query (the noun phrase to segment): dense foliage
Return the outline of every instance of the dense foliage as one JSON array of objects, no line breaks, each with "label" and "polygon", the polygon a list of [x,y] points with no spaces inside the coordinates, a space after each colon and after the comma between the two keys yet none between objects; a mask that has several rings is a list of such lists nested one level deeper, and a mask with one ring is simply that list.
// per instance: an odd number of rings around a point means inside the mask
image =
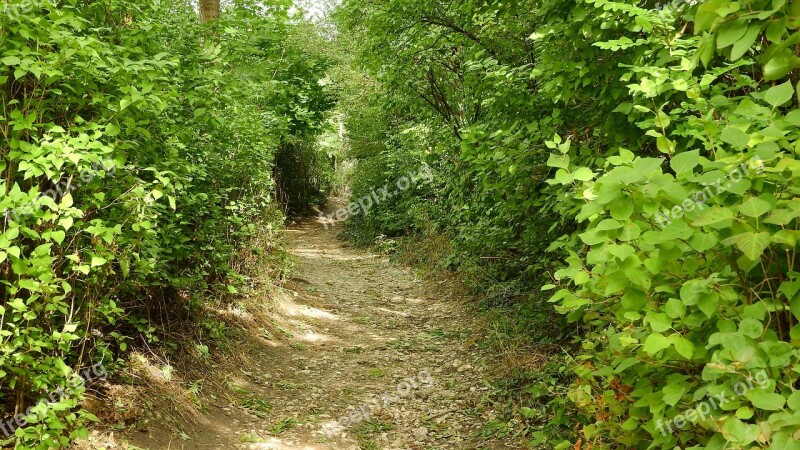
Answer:
[{"label": "dense foliage", "polygon": [[[4,212],[0,236],[0,403],[5,414],[29,414],[30,422],[2,443],[20,448],[62,448],[71,438],[85,433],[84,422],[92,416],[75,410],[81,391],[77,372],[99,362],[112,372],[130,344],[164,342],[167,324],[192,317],[206,299],[234,291],[246,280],[240,275],[243,255],[256,251],[252,238],[271,239],[282,215],[274,199],[276,155],[283,146],[313,142],[332,103],[320,80],[325,64],[302,20],[290,18],[290,2],[237,2],[224,10],[220,20],[201,26],[192,2],[178,0],[155,2],[116,0],[42,2],[10,0],[0,21],[0,170],[0,207]],[[61,387],[75,384],[77,389],[54,404],[36,403]]]},{"label": "dense foliage", "polygon": [[[622,3],[604,0],[538,0],[442,2],[434,0],[346,0],[337,15],[345,45],[359,49],[354,62],[368,80],[349,80],[365,96],[358,98],[344,91],[342,106],[349,115],[350,151],[357,162],[353,186],[356,199],[424,162],[435,169],[435,183],[407,192],[352,220],[350,233],[363,240],[417,233],[445,234],[452,244],[452,264],[477,275],[492,297],[512,303],[536,320],[552,340],[550,302],[570,321],[580,323],[577,335],[564,340],[575,361],[568,403],[541,404],[565,382],[556,369],[541,382],[522,392],[523,414],[533,424],[531,446],[589,448],[800,448],[800,397],[798,381],[800,294],[795,248],[798,235],[798,93],[800,2],[780,0]],[[557,289],[548,303],[540,291]]]},{"label": "dense foliage", "polygon": [[[533,369],[525,366],[494,385],[514,403],[510,414],[487,425],[486,433],[524,433],[533,448],[800,448],[800,283],[795,244],[800,236],[800,162],[800,0],[637,1],[583,0],[345,0],[333,16],[337,28],[305,22],[288,0],[230,1],[219,17],[200,25],[193,1],[8,0],[0,24],[0,221],[0,404],[9,415],[26,414],[30,421],[0,443],[21,448],[61,447],[83,433],[92,415],[78,409],[86,367],[119,368],[131,346],[177,347],[170,326],[194,322],[207,302],[224,299],[248,283],[246,262],[262,252],[286,213],[303,213],[322,205],[335,183],[339,147],[346,147],[354,168],[349,184],[353,200],[375,199],[350,219],[345,234],[358,242],[393,247],[396,237],[445,246],[444,266],[464,272],[492,306],[503,308],[502,337],[526,332],[530,349],[548,346],[560,355]],[[50,405],[38,401],[66,385],[76,387]]]}]

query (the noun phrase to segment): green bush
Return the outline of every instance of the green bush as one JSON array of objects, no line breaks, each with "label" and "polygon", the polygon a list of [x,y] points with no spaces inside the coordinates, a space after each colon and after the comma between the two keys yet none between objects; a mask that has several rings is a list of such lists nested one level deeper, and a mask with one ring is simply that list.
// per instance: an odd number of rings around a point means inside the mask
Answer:
[{"label": "green bush", "polygon": [[[795,256],[799,210],[796,154],[800,116],[795,82],[787,79],[796,62],[784,60],[784,49],[798,23],[793,7],[780,2],[750,2],[745,14],[730,2],[707,2],[692,10],[693,22],[686,24],[680,18],[608,2],[595,2],[606,11],[598,16],[605,20],[624,12],[649,32],[636,41],[624,37],[597,45],[611,51],[633,46],[649,50],[628,66],[630,97],[617,108],[652,139],[661,157],[617,148],[598,166],[573,165],[571,144],[557,139],[548,145],[561,151],[552,155],[548,165],[557,169],[553,183],[571,187],[580,210],[576,218],[586,226],[578,236],[585,250],[573,252],[556,278],[570,280],[575,288],[561,290],[552,298],[570,318],[586,324],[579,378],[570,395],[575,403],[598,419],[582,429],[586,440],[616,447],[659,448],[799,448],[797,416],[800,409],[797,372],[800,307]],[[697,36],[682,35],[686,26],[692,26]]]},{"label": "green bush", "polygon": [[[403,167],[392,162],[425,160],[437,174],[432,190],[416,191],[368,217],[353,220],[352,227],[367,236],[441,232],[453,243],[452,266],[471,273],[498,304],[523,305],[512,310],[532,317],[545,306],[535,291],[560,288],[551,301],[569,320],[581,324],[569,342],[580,346],[570,398],[580,411],[572,417],[580,433],[558,446],[585,445],[600,448],[797,448],[798,443],[798,321],[800,317],[795,249],[798,230],[796,159],[799,123],[797,84],[800,1],[715,1],[671,3],[555,0],[495,2],[380,1],[345,0],[338,21],[360,51],[355,61],[373,83],[364,107],[344,103],[353,126],[379,138],[354,145],[356,195],[402,174]],[[684,416],[723,391],[731,401],[701,418]],[[425,129],[424,139],[405,143],[394,138]],[[741,382],[749,387],[741,396],[732,392]]]},{"label": "green bush", "polygon": [[[133,337],[160,342],[161,325],[194,309],[189,300],[212,290],[233,291],[242,278],[233,268],[237,255],[250,244],[250,239],[280,222],[272,174],[278,145],[298,133],[306,133],[328,106],[317,104],[309,106],[302,125],[295,125],[284,115],[292,96],[302,96],[304,87],[319,85],[312,71],[286,73],[287,61],[270,55],[280,54],[292,25],[302,23],[289,17],[287,4],[276,1],[267,15],[243,1],[225,11],[220,21],[201,27],[191,3],[180,1],[144,2],[121,0],[38,2],[13,0],[7,6],[25,13],[0,17],[0,128],[4,136],[0,148],[0,207],[4,212],[0,234],[0,340],[0,404],[5,412],[19,413],[69,382],[76,372],[99,361],[113,371]],[[1,444],[19,448],[59,448],[86,431],[81,425],[93,416],[75,410],[80,391],[39,413],[40,420],[18,430]]]}]

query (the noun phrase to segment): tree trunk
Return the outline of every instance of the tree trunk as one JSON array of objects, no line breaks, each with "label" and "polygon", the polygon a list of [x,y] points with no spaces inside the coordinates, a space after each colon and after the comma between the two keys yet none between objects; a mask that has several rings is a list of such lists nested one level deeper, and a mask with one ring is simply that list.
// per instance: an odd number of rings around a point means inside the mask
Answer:
[{"label": "tree trunk", "polygon": [[200,0],[200,19],[201,23],[205,23],[209,21],[216,20],[219,18],[220,12],[220,0]]}]

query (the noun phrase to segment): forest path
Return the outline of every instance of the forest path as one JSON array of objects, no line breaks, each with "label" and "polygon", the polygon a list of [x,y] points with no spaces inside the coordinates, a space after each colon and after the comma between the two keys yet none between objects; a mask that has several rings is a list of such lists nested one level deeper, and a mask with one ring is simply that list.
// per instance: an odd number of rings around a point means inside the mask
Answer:
[{"label": "forest path", "polygon": [[476,332],[481,329],[476,312],[445,283],[419,279],[411,269],[390,261],[387,257],[350,247],[335,238],[340,229],[326,230],[316,222],[304,222],[287,231],[287,239],[297,267],[274,311],[278,333],[248,355],[252,361],[230,375],[235,390],[254,400],[246,406],[253,411],[230,405],[211,407],[209,426],[201,427],[187,441],[171,440],[169,448],[196,449],[226,448],[272,450],[373,449],[508,449],[521,447],[476,437],[496,413],[485,409],[480,400],[488,389],[484,383],[487,360],[476,344]]}]

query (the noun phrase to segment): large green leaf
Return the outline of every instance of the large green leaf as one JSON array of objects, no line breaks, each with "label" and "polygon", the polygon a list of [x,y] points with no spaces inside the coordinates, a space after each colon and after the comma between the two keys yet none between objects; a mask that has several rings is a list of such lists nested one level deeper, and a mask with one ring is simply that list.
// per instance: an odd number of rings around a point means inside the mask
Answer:
[{"label": "large green leaf", "polygon": [[794,95],[794,88],[791,82],[788,81],[779,85],[772,87],[765,92],[764,97],[767,102],[774,107],[778,107],[790,101]]},{"label": "large green leaf", "polygon": [[770,203],[757,197],[751,197],[739,206],[739,212],[749,217],[760,217],[770,211],[771,207]]},{"label": "large green leaf", "polygon": [[767,232],[762,232],[758,233],[754,232],[745,232],[723,241],[727,246],[735,243],[738,248],[743,252],[745,256],[751,260],[756,260],[760,258],[765,249],[769,247],[771,240],[771,235]]},{"label": "large green leaf", "polygon": [[671,345],[669,341],[666,337],[659,333],[654,333],[649,335],[645,341],[643,348],[647,353],[654,354],[658,353],[658,352],[667,348]]},{"label": "large green leaf", "polygon": [[781,410],[784,407],[786,399],[780,394],[767,392],[759,389],[747,391],[746,396],[756,408],[769,411]]},{"label": "large green leaf", "polygon": [[699,151],[694,150],[687,152],[679,153],[671,158],[670,165],[677,175],[681,175],[690,172],[699,165]]}]

